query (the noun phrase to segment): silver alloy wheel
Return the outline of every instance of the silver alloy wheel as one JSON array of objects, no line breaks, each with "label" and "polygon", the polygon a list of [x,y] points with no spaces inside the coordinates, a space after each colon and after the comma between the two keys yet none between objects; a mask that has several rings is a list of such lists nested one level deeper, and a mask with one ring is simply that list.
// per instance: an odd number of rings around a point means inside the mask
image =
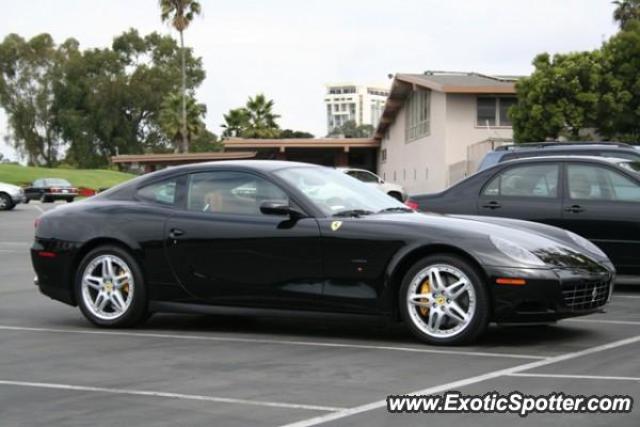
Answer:
[{"label": "silver alloy wheel", "polygon": [[416,274],[409,285],[406,297],[406,304],[413,324],[426,334],[433,337],[446,338],[452,337],[464,331],[471,322],[475,313],[476,303],[476,295],[474,287],[468,277],[460,270],[454,266],[443,264],[434,264],[423,269]]},{"label": "silver alloy wheel", "polygon": [[9,207],[10,204],[8,196],[6,196],[2,194],[0,194],[0,210],[3,210]]},{"label": "silver alloy wheel", "polygon": [[98,256],[91,261],[83,271],[81,287],[83,300],[88,310],[97,317],[103,320],[111,320],[116,319],[126,313],[132,301],[134,292],[134,282],[133,275],[127,263],[116,255],[106,254]]}]

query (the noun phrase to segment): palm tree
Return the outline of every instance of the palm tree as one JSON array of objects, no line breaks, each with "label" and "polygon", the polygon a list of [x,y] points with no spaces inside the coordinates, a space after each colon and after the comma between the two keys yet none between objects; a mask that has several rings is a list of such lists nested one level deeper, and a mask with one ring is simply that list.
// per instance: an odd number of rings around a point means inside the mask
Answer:
[{"label": "palm tree", "polygon": [[187,105],[186,82],[185,53],[183,32],[190,24],[196,15],[201,14],[201,6],[199,2],[194,0],[160,0],[159,2],[161,9],[161,18],[162,22],[170,21],[172,26],[180,33],[181,59],[181,67],[182,79],[181,83],[182,103],[182,145],[180,151],[185,152],[189,150],[187,135]]},{"label": "palm tree", "polygon": [[279,127],[275,120],[281,117],[273,112],[274,101],[266,98],[264,94],[259,94],[252,98],[250,97],[246,105],[246,109],[248,116],[248,125],[242,136],[249,138],[276,138],[279,134]]},{"label": "palm tree", "polygon": [[619,22],[620,28],[624,30],[629,21],[634,20],[640,19],[640,0],[616,0],[612,2],[616,7],[613,16],[614,21]]},{"label": "palm tree", "polygon": [[244,132],[248,126],[249,122],[249,115],[247,109],[240,107],[242,108],[231,109],[227,114],[223,115],[225,123],[220,126],[225,129],[223,132],[223,137],[237,137],[242,136]]},{"label": "palm tree", "polygon": [[176,151],[180,152],[180,146],[185,140],[189,142],[196,136],[205,130],[205,125],[202,119],[206,113],[206,106],[203,104],[198,104],[194,97],[190,96],[185,100],[183,96],[179,93],[171,93],[164,99],[160,110],[159,119],[160,126],[164,133],[175,143]]}]

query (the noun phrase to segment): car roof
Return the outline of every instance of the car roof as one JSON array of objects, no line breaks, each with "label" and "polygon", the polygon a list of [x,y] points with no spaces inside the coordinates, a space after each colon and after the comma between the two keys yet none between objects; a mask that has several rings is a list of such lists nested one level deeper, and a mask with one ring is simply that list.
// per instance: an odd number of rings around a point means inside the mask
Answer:
[{"label": "car roof", "polygon": [[525,143],[511,144],[500,146],[494,149],[494,151],[501,152],[510,152],[533,151],[544,149],[545,151],[550,150],[563,150],[568,148],[573,149],[583,149],[585,150],[597,148],[617,149],[630,150],[634,148],[630,145],[625,143],[605,141],[568,141],[566,142],[543,142]]},{"label": "car roof", "polygon": [[501,166],[521,163],[536,162],[552,162],[572,160],[586,161],[596,163],[615,164],[621,161],[631,161],[633,160],[623,159],[613,157],[578,155],[556,155],[552,156],[528,157],[508,160],[494,165],[486,169],[492,169]]},{"label": "car roof", "polygon": [[219,161],[195,163],[167,168],[144,176],[153,176],[157,177],[176,173],[177,172],[194,172],[206,170],[232,168],[254,170],[256,171],[269,172],[281,169],[296,167],[316,167],[321,168],[324,167],[309,163],[275,160],[227,160],[223,161]]}]

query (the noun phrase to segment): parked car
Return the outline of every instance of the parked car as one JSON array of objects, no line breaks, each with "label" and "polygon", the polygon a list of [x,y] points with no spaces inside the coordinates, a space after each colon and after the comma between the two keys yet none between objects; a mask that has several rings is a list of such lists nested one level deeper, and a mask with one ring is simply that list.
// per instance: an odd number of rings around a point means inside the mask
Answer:
[{"label": "parked car", "polygon": [[501,146],[486,154],[477,170],[480,171],[499,163],[505,161],[523,158],[547,156],[572,155],[591,156],[617,158],[622,158],[631,160],[640,161],[640,153],[632,146],[624,143],[608,142],[588,142],[581,141],[577,142],[558,142],[528,143],[514,144]]},{"label": "parked car", "polygon": [[243,310],[255,313],[272,313],[274,309],[353,313],[402,318],[416,337],[433,344],[467,343],[481,334],[490,321],[545,322],[597,312],[608,302],[612,291],[613,265],[597,247],[564,230],[522,221],[425,215],[414,211],[376,189],[331,168],[300,163],[265,161],[232,161],[186,165],[144,175],[84,201],[45,212],[37,222],[31,254],[39,291],[52,298],[79,307],[88,320],[102,327],[121,327],[139,324],[153,312],[225,312]]},{"label": "parked car", "polygon": [[19,187],[11,184],[5,183],[0,183],[0,210],[9,210],[13,209],[16,205],[25,201],[24,191]]},{"label": "parked car", "polygon": [[25,188],[26,204],[31,200],[39,200],[44,203],[49,203],[58,200],[65,200],[68,202],[72,202],[78,195],[78,190],[70,183],[67,180],[59,178],[42,178],[34,181],[31,186]]},{"label": "parked car", "polygon": [[638,163],[625,160],[596,157],[563,157],[531,158],[504,162],[476,174],[440,193],[412,197],[422,211],[456,214],[499,216],[534,221],[564,228],[585,237],[604,251],[613,262],[622,281],[632,280],[637,282],[640,275],[640,174],[629,169]]},{"label": "parked car", "polygon": [[387,182],[377,175],[365,169],[351,168],[337,168],[341,171],[352,177],[357,179],[369,185],[375,186],[375,187],[392,197],[400,201],[405,201],[407,198],[407,194],[402,186],[393,183]]}]

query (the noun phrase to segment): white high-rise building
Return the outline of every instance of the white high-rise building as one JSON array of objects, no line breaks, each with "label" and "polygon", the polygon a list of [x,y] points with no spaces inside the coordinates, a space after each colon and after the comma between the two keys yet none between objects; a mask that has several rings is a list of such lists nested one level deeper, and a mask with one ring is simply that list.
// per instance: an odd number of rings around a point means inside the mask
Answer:
[{"label": "white high-rise building", "polygon": [[389,93],[389,88],[382,85],[358,85],[346,83],[340,84],[331,84],[327,85],[327,93],[324,100],[325,101],[327,116],[327,133],[330,133],[334,128],[342,126],[346,121],[355,121],[356,125],[371,124],[375,129],[378,125],[379,119],[384,109],[385,103]]}]

